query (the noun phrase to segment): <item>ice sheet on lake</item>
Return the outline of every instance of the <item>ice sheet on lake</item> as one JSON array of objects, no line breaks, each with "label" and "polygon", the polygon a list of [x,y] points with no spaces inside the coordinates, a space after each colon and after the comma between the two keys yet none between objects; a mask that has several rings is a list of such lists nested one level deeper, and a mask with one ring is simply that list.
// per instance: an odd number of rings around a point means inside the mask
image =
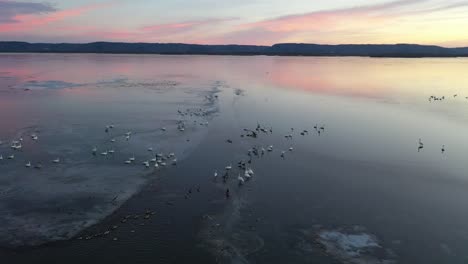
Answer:
[{"label": "ice sheet on lake", "polygon": [[[158,176],[158,171],[152,167],[147,169],[140,163],[153,157],[155,153],[175,153],[180,163],[191,152],[205,135],[208,128],[204,124],[209,121],[217,110],[217,101],[212,99],[219,89],[216,85],[200,88],[197,93],[184,94],[184,90],[191,90],[192,86],[178,87],[164,96],[156,96],[149,94],[144,98],[152,103],[130,108],[133,113],[142,117],[130,119],[123,113],[116,113],[111,120],[116,123],[114,128],[106,134],[103,127],[108,123],[99,115],[106,115],[98,112],[91,118],[83,120],[78,118],[82,115],[74,116],[76,109],[63,108],[65,113],[61,112],[50,120],[39,120],[39,124],[34,126],[25,126],[17,131],[9,138],[1,138],[6,143],[0,146],[0,152],[5,158],[0,164],[0,245],[9,247],[37,245],[51,241],[69,239],[82,230],[96,223],[114,211],[143,187],[150,179]],[[10,149],[9,143],[23,137],[21,152]],[[65,82],[48,81],[39,84],[54,87],[74,86]],[[178,115],[178,109],[202,112],[204,115]],[[26,168],[25,163],[30,160],[34,166],[39,163],[43,164],[43,169]],[[127,165],[123,162],[134,155],[136,159],[135,165]],[[112,149],[116,150],[114,155],[101,156],[100,153]],[[178,125],[182,120],[185,124],[185,132],[178,131]],[[93,146],[99,147],[96,157],[90,153]],[[126,131],[133,131],[130,140],[125,140]],[[37,134],[40,139],[34,142],[31,138],[30,134]],[[58,157],[62,158],[59,164],[54,164],[50,161]],[[7,161],[6,156],[15,153],[15,159]],[[147,148],[152,146],[155,151],[152,155]],[[142,83],[138,81],[124,81],[124,83]],[[148,109],[160,114],[153,116]],[[165,169],[170,169],[170,159]],[[161,127],[166,127],[167,131],[162,131]],[[151,87],[159,87],[158,83]],[[115,111],[123,111],[121,107]],[[115,142],[110,142],[113,137]]]}]

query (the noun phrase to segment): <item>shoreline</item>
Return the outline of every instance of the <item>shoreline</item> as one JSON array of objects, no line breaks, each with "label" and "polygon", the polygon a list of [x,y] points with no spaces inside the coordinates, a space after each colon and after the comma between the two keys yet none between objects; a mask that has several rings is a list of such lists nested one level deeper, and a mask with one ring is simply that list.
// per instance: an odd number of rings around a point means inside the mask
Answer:
[{"label": "shoreline", "polygon": [[52,54],[61,55],[65,54],[76,55],[87,55],[85,54],[94,55],[148,55],[171,56],[221,56],[244,57],[259,57],[263,56],[268,57],[297,57],[338,58],[342,57],[345,58],[389,58],[412,59],[437,58],[468,58],[468,54],[464,55],[458,55],[454,56],[448,55],[444,56],[440,55],[411,55],[407,56],[401,55],[337,55],[325,54],[321,55],[317,54],[312,55],[304,54],[264,54],[260,53],[248,54],[215,53],[162,53],[120,52],[50,52],[31,52],[27,51],[23,52],[19,51],[11,52],[6,52],[0,51],[0,55],[28,54]]}]

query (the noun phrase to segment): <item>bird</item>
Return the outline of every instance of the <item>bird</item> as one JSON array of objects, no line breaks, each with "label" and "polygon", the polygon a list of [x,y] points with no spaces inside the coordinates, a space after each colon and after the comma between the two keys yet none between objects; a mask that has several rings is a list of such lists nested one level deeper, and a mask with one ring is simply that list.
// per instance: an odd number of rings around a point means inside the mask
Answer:
[{"label": "bird", "polygon": [[133,155],[130,159],[129,157],[129,161],[133,162],[134,160],[135,162],[135,157]]},{"label": "bird", "polygon": [[127,160],[126,159],[125,164],[131,164],[133,162],[131,160]]},{"label": "bird", "polygon": [[159,164],[156,162],[154,166],[155,168],[159,168]]},{"label": "bird", "polygon": [[166,131],[166,128],[164,127],[161,128],[162,131]]},{"label": "bird", "polygon": [[58,158],[57,158],[52,161],[52,162],[58,164],[56,163],[60,163],[60,159]]},{"label": "bird", "polygon": [[227,170],[231,170],[232,169],[232,165],[229,165],[224,168]]},{"label": "bird", "polygon": [[147,150],[150,152],[154,151],[153,150],[152,146],[151,148],[150,146]]},{"label": "bird", "polygon": [[142,163],[145,167],[149,168],[150,164],[149,165],[149,161],[145,161]]},{"label": "bird", "polygon": [[273,150],[273,145],[270,145],[267,149],[268,152],[272,152]]},{"label": "bird", "polygon": [[15,158],[14,154],[11,155],[6,158],[10,159],[10,160]]},{"label": "bird", "polygon": [[444,153],[445,151],[445,145],[443,145],[441,149],[441,152]]},{"label": "bird", "polygon": [[153,158],[149,161],[155,163],[156,163],[157,159],[156,157],[154,158]]},{"label": "bird", "polygon": [[97,147],[94,147],[92,150],[92,154],[95,155],[96,155],[97,151]]},{"label": "bird", "polygon": [[113,154],[116,152],[112,149],[110,150],[108,150],[108,154]]},{"label": "bird", "polygon": [[108,155],[108,151],[105,151],[100,154],[103,156],[107,156]]},{"label": "bird", "polygon": [[243,185],[245,182],[245,181],[243,177],[239,175],[238,177],[239,185]]},{"label": "bird", "polygon": [[214,178],[217,178],[218,176],[218,172],[216,170],[214,173]]},{"label": "bird", "polygon": [[3,160],[4,159],[2,154],[1,156],[0,154],[0,160]]},{"label": "bird", "polygon": [[290,146],[289,151],[293,151],[293,147],[291,147]]},{"label": "bird", "polygon": [[172,165],[177,165],[177,159],[176,158],[172,160]]},{"label": "bird", "polygon": [[285,156],[285,151],[282,151],[281,153],[281,157],[284,158]]},{"label": "bird", "polygon": [[116,142],[116,141],[115,137],[114,139],[111,139],[112,144],[113,143]]},{"label": "bird", "polygon": [[31,167],[31,163],[30,161],[24,165],[26,166],[24,167],[30,168]]}]

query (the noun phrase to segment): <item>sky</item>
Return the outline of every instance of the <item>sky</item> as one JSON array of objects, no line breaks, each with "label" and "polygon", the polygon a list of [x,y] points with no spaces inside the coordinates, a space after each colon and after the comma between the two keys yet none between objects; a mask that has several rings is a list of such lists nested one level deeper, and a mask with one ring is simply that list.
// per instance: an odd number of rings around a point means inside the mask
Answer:
[{"label": "sky", "polygon": [[468,46],[468,0],[286,0],[116,0],[0,0],[0,41],[14,40],[18,41],[59,43],[64,42],[83,43],[96,41],[182,43],[213,44],[237,44],[270,45],[277,43],[362,44],[366,43],[383,44],[403,43],[430,44],[452,47]]}]

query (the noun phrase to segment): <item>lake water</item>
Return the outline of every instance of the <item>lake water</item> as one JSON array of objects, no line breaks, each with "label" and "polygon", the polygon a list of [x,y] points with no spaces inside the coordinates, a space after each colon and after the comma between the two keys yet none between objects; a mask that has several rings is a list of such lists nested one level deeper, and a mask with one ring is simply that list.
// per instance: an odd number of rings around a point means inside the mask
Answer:
[{"label": "lake water", "polygon": [[[0,54],[0,188],[0,259],[7,263],[51,263],[58,259],[67,263],[99,262],[105,263],[468,263],[468,162],[468,59],[421,59],[195,56],[59,54]],[[254,171],[253,177],[240,186],[238,176],[246,173],[236,165],[242,160]],[[168,158],[156,168],[151,160],[159,153]],[[430,96],[444,96],[444,100],[429,100]],[[233,166],[223,181],[227,165]]]}]

